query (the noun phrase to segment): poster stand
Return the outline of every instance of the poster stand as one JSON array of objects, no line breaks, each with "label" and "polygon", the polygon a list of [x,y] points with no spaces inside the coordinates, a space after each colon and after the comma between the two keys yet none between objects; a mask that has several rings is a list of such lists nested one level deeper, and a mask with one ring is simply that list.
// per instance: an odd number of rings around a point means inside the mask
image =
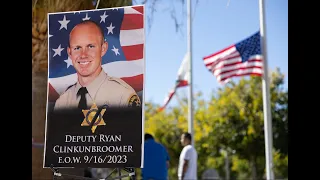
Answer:
[{"label": "poster stand", "polygon": [[[50,168],[53,172],[53,180],[58,180],[58,178],[56,177],[68,177],[72,179],[92,180],[122,180],[122,178],[129,177],[130,177],[130,180],[136,180],[135,168],[114,168],[109,175],[105,178],[100,179],[94,178],[85,177],[81,176],[66,174],[64,174],[60,173],[58,168],[56,168],[52,165]],[[118,176],[112,178],[111,175],[116,171],[118,172]],[[123,170],[127,172],[127,174],[121,175],[121,170]],[[64,179],[66,178],[62,178]]]}]

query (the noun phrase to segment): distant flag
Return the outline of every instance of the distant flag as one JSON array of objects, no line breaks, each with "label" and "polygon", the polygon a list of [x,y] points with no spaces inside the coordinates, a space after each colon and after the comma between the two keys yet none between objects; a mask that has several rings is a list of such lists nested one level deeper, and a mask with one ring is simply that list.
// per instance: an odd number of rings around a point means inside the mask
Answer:
[{"label": "distant flag", "polygon": [[189,61],[189,53],[187,53],[184,58],[182,62],[178,71],[178,77],[175,84],[174,88],[170,91],[168,95],[165,99],[164,101],[164,105],[161,107],[160,107],[159,111],[162,111],[167,105],[175,93],[177,88],[187,86],[189,81],[189,73],[188,69]]},{"label": "distant flag", "polygon": [[241,76],[251,75],[262,76],[263,70],[262,54],[261,50],[260,41],[260,30],[258,32],[243,40],[220,51],[208,56],[203,58],[205,66],[209,69],[217,79],[219,83],[223,84],[229,81],[232,77]]}]

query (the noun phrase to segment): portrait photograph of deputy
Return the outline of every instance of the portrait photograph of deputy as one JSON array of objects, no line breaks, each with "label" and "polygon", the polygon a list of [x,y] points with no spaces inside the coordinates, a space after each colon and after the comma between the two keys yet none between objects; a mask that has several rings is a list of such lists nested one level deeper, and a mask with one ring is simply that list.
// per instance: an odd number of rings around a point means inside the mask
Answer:
[{"label": "portrait photograph of deputy", "polygon": [[[44,150],[43,167],[48,168],[52,167],[79,168],[79,176],[94,177],[97,168],[118,168],[120,162],[122,167],[141,167],[144,122],[143,113],[144,108],[145,46],[144,23],[127,17],[127,12],[135,13],[142,12],[145,6],[129,7],[110,8],[52,13],[48,13],[48,28],[47,32],[48,48],[48,62],[47,95]],[[93,160],[93,156],[99,157],[105,156],[104,161]],[[130,145],[130,154],[122,148]],[[112,137],[120,137],[116,140],[102,139]],[[143,19],[145,14],[141,13],[136,15]],[[137,35],[137,26],[142,33]],[[79,139],[79,138],[91,137],[93,139]],[[97,148],[107,148],[98,152]],[[127,28],[128,23],[135,26]],[[79,148],[86,150],[82,152]],[[119,158],[115,161],[113,157]]]},{"label": "portrait photograph of deputy", "polygon": [[74,68],[75,68],[77,76],[77,82],[68,87],[60,96],[56,101],[54,107],[54,111],[61,109],[73,108],[88,109],[95,103],[99,107],[106,104],[109,107],[141,107],[141,102],[135,90],[131,86],[121,79],[116,77],[108,76],[108,72],[104,72],[102,65],[102,58],[108,50],[108,42],[105,40],[103,31],[99,25],[95,22],[90,20],[86,20],[78,24],[70,31],[69,38],[69,46],[67,50],[68,55],[72,62]]}]

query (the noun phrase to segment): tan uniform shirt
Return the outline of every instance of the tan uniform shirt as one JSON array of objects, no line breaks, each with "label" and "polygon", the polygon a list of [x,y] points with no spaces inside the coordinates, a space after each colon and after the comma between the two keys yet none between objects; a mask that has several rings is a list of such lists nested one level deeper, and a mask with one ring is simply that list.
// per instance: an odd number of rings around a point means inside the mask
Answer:
[{"label": "tan uniform shirt", "polygon": [[[110,107],[121,107],[140,106],[141,104],[140,100],[138,96],[132,87],[125,82],[119,78],[112,77],[108,76],[104,71],[101,71],[97,78],[86,87],[88,92],[86,95],[88,109],[95,103],[99,107],[106,104]],[[55,104],[54,110],[60,109],[71,108],[76,108],[80,100],[80,96],[77,95],[78,90],[82,87],[78,81],[77,83],[68,88],[57,100]]]}]

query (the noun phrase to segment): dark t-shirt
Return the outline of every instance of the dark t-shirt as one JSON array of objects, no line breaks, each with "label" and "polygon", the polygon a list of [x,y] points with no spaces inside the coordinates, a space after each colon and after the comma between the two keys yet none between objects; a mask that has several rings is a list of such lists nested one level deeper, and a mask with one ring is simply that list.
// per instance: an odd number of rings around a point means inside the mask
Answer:
[{"label": "dark t-shirt", "polygon": [[155,180],[163,180],[167,179],[168,171],[166,162],[169,160],[169,155],[165,147],[159,143],[156,142],[152,139],[150,139],[145,141],[144,148],[144,164],[142,170],[142,172],[143,180],[151,179],[151,178]]}]

